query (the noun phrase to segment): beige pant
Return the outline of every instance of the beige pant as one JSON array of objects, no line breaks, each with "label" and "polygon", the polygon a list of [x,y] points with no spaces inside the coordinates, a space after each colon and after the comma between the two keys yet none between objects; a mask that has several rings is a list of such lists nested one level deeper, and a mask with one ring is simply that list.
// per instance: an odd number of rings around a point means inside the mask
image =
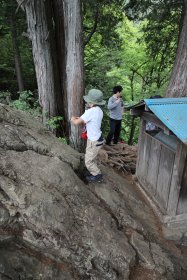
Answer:
[{"label": "beige pant", "polygon": [[100,142],[96,141],[92,141],[88,139],[87,140],[87,144],[85,158],[85,163],[86,167],[91,174],[95,176],[96,175],[101,174],[101,172],[96,163],[96,158],[100,149],[101,149],[103,142],[104,141]]}]

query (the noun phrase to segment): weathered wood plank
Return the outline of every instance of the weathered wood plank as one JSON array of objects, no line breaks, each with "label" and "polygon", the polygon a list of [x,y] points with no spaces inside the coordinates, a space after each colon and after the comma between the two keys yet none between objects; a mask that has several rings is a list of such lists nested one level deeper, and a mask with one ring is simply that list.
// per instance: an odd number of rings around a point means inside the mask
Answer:
[{"label": "weathered wood plank", "polygon": [[162,145],[161,148],[161,154],[159,167],[157,184],[156,195],[157,198],[160,206],[161,207],[166,211],[167,209],[168,201],[170,190],[171,181],[173,172],[173,166],[175,157],[175,153],[168,149]]},{"label": "weathered wood plank", "polygon": [[147,172],[147,180],[148,186],[151,196],[155,196],[156,192],[158,176],[158,172],[159,168],[160,159],[161,143],[157,140],[153,138],[152,139],[150,150],[149,161],[149,166]]},{"label": "weathered wood plank", "polygon": [[144,134],[146,123],[141,118],[141,121],[139,133],[138,148],[137,164],[136,165],[136,175],[137,177],[141,176],[141,166],[140,162],[142,157],[143,149],[145,134]]},{"label": "weathered wood plank", "polygon": [[168,203],[167,212],[169,215],[174,216],[176,215],[180,192],[181,188],[181,184],[184,167],[185,161],[186,159],[187,149],[181,142],[178,146],[176,153],[175,161],[174,163],[173,174],[172,178],[170,191]]},{"label": "weathered wood plank", "polygon": [[177,209],[177,215],[180,214],[186,213],[187,216],[187,155],[186,158],[184,168],[182,179],[181,188],[179,199],[179,201]]},{"label": "weathered wood plank", "polygon": [[151,138],[147,133],[144,133],[143,139],[144,139],[143,145],[142,145],[140,153],[140,157],[138,171],[138,175],[140,179],[141,177],[141,182],[143,182],[145,188],[147,188],[147,171],[149,167],[149,156],[151,144],[152,139]]}]

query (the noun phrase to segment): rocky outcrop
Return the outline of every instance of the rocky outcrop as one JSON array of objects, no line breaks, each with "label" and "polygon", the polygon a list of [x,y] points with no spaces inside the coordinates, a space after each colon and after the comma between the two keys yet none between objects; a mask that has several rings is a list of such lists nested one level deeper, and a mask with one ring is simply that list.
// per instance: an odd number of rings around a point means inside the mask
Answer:
[{"label": "rocky outcrop", "polygon": [[97,280],[138,279],[134,272],[139,265],[142,269],[149,269],[152,273],[151,279],[187,279],[187,267],[185,257],[174,243],[167,243],[162,237],[158,223],[151,209],[137,190],[135,185],[130,184],[123,178],[112,170],[101,167],[106,180],[100,185],[86,185],[82,179],[83,155],[75,151],[68,146],[63,144],[36,120],[25,113],[13,110],[1,103],[0,108],[0,240],[0,279],[51,279],[55,280],[88,279]]}]

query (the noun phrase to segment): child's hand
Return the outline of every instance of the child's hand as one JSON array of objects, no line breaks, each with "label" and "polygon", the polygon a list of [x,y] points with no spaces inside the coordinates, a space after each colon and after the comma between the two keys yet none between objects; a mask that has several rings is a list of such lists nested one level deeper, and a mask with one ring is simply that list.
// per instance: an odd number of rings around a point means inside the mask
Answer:
[{"label": "child's hand", "polygon": [[71,117],[71,122],[76,125],[78,125],[84,121],[79,117]]},{"label": "child's hand", "polygon": [[79,117],[76,117],[72,116],[71,119],[71,121],[73,121],[77,119],[79,119]]}]

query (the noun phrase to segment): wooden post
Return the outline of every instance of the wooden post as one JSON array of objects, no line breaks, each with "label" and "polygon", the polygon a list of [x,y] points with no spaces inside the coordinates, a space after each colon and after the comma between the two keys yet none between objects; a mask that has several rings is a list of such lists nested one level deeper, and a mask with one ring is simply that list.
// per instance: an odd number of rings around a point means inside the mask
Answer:
[{"label": "wooden post", "polygon": [[139,170],[139,163],[141,159],[141,151],[143,144],[141,143],[145,142],[143,140],[143,134],[145,130],[146,124],[146,123],[142,118],[141,120],[139,133],[138,148],[138,154],[137,158],[136,171],[136,175],[138,178]]}]

